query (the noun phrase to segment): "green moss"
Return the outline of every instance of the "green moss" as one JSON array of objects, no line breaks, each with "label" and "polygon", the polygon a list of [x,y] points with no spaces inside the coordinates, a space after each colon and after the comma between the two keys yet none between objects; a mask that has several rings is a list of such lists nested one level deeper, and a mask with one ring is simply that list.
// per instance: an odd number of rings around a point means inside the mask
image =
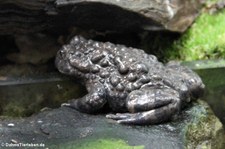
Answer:
[{"label": "green moss", "polygon": [[58,146],[54,146],[54,148],[66,149],[70,149],[74,148],[79,149],[144,149],[144,146],[131,146],[127,144],[124,140],[110,139],[99,139],[95,140],[90,140],[88,141],[86,140],[82,142],[78,143],[70,142],[71,143],[62,144]]},{"label": "green moss", "polygon": [[18,103],[10,103],[5,106],[4,107],[2,110],[2,115],[6,116],[19,117],[23,115],[25,110],[25,108],[21,105]]},{"label": "green moss", "polygon": [[209,5],[213,4],[217,2],[219,2],[219,0],[206,0],[205,3],[205,5]]},{"label": "green moss", "polygon": [[203,14],[199,16],[199,17],[189,30],[186,31],[182,37],[177,40],[173,43],[171,47],[166,50],[166,54],[169,59],[176,59],[188,61],[195,60],[204,59],[208,59],[225,58],[225,27],[224,29],[225,23],[225,10],[224,10],[214,14],[203,13]]},{"label": "green moss", "polygon": [[102,139],[98,140],[95,141],[91,142],[90,142],[83,144],[79,147],[77,148],[80,149],[116,149],[114,148],[123,149],[142,149],[145,147],[141,146],[130,146],[125,142],[122,140],[111,140]]}]

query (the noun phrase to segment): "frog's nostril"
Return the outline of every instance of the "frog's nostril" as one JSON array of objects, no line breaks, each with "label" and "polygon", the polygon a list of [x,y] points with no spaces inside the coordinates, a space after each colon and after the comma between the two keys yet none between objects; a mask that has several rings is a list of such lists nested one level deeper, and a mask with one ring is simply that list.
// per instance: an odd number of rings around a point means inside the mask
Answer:
[{"label": "frog's nostril", "polygon": [[60,50],[59,53],[60,57],[63,58],[65,54],[65,51],[64,50]]}]

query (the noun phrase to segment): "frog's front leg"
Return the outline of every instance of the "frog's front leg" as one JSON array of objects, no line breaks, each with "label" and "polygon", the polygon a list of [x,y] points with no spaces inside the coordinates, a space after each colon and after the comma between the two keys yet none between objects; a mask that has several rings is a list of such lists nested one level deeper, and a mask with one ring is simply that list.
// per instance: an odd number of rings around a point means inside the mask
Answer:
[{"label": "frog's front leg", "polygon": [[97,111],[103,107],[107,101],[105,97],[105,91],[101,84],[89,84],[88,88],[88,94],[81,98],[75,99],[70,100],[68,103],[64,103],[60,106],[67,106],[78,110],[79,111],[86,113],[93,113]]},{"label": "frog's front leg", "polygon": [[105,117],[112,119],[117,120],[118,123],[129,124],[136,124],[140,125],[153,124],[161,123],[169,120],[172,116],[178,112],[180,108],[180,104],[179,93],[176,91],[170,88],[160,88],[156,89],[152,88],[143,88],[145,89],[137,90],[131,92],[127,99],[127,107],[130,113],[119,113],[115,115],[114,114],[110,114]]}]

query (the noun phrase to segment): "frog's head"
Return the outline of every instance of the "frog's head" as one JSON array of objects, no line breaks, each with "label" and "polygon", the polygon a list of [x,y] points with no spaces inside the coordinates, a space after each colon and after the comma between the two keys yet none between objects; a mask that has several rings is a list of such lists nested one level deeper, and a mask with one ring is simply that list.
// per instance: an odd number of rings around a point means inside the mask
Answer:
[{"label": "frog's head", "polygon": [[88,50],[86,49],[86,45],[87,41],[83,38],[79,36],[77,36],[73,38],[68,45],[64,45],[58,52],[56,57],[55,64],[57,68],[60,72],[68,75],[81,76],[81,75],[89,72],[91,67],[91,64],[88,59]]}]

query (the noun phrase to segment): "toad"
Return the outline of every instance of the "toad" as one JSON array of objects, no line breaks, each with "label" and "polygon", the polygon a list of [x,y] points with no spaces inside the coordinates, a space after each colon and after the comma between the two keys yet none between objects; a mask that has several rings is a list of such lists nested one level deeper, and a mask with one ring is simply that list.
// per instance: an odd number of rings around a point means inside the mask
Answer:
[{"label": "toad", "polygon": [[115,120],[119,123],[126,124],[146,125],[162,123],[168,121],[182,109],[182,107],[191,101],[200,97],[203,95],[204,85],[200,77],[190,69],[175,62],[169,62],[166,64],[159,62],[155,56],[147,54],[142,50],[121,45],[116,45],[109,42],[99,42],[91,40],[87,40],[80,36],[75,36],[70,42],[69,44],[63,46],[61,50],[58,51],[55,62],[56,66],[61,73],[75,77],[81,80],[87,88],[88,94],[81,98],[71,100],[67,103],[61,104],[64,106],[68,106],[76,109],[79,111],[87,113],[96,113],[107,104],[114,113],[106,115],[107,118]]}]

